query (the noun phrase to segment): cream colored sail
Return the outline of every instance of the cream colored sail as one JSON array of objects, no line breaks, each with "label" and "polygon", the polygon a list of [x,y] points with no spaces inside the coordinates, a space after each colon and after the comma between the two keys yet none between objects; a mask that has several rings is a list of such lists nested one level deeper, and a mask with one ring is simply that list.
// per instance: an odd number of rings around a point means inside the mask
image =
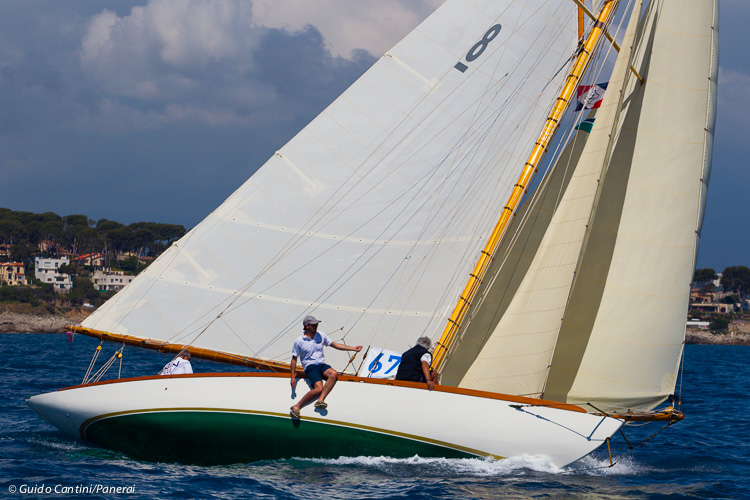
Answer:
[{"label": "cream colored sail", "polygon": [[[716,4],[713,0],[678,1],[652,1],[637,34],[631,21],[604,103],[581,161],[523,284],[481,354],[460,385],[467,387],[540,396],[558,401],[590,403],[604,410],[651,409],[673,391],[682,347],[689,288],[705,202],[715,113],[717,53]],[[631,38],[636,44],[634,65],[645,78],[644,86],[627,74],[626,67]],[[612,90],[623,89],[622,97]]]},{"label": "cream colored sail", "polygon": [[[160,257],[146,271],[84,322],[86,328],[178,343],[259,358],[288,361],[293,339],[300,334],[302,317],[311,313],[323,320],[321,329],[350,344],[371,345],[402,352],[421,334],[437,335],[497,217],[560,85],[576,43],[575,3],[556,0],[448,0],[265,164],[221,206]],[[345,367],[347,355],[332,352],[330,361],[338,370]]]},{"label": "cream colored sail", "polygon": [[[589,245],[611,248],[608,269],[585,260],[571,302],[578,306],[569,308],[543,396],[570,402],[591,402],[604,409],[651,409],[674,391],[684,338],[684,328],[710,170],[714,127],[718,58],[718,4],[713,0],[678,1],[666,0],[656,3],[654,33],[639,64],[647,83],[632,94],[633,100],[609,169],[602,196],[610,205],[622,199],[622,208],[599,207]],[[577,315],[584,307],[597,314]],[[585,347],[581,340],[590,331]]]},{"label": "cream colored sail", "polygon": [[[485,346],[460,383],[460,387],[539,397],[543,390],[548,368],[575,275],[577,264],[585,242],[589,220],[597,199],[599,180],[603,174],[610,151],[610,142],[619,116],[618,99],[612,99],[625,85],[632,43],[628,43],[620,53],[610,82],[607,98],[601,108],[591,134],[574,173],[524,278],[505,312]],[[632,18],[625,38],[633,40],[637,19]]]},{"label": "cream colored sail", "polygon": [[[553,168],[545,176],[539,187],[525,205],[521,207],[512,222],[476,295],[475,304],[470,315],[465,321],[441,374],[441,384],[454,386],[458,385],[494,330],[526,274],[542,239],[579,160],[589,135],[588,131],[580,130],[574,135],[558,158]],[[595,117],[595,109],[588,117]]]}]

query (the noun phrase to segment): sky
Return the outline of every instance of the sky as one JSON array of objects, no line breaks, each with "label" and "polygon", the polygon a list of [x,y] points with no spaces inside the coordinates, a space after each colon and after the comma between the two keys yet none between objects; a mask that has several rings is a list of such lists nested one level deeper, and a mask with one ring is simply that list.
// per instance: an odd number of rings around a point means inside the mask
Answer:
[{"label": "sky", "polygon": [[[444,1],[437,0],[0,0],[0,207],[40,213],[50,211],[60,215],[79,214],[126,223],[149,221],[195,226],[380,57]],[[720,58],[718,114],[708,203],[697,267],[711,267],[719,271],[730,265],[750,265],[750,234],[746,209],[750,185],[750,64],[743,35],[750,20],[750,0],[720,0]]]}]

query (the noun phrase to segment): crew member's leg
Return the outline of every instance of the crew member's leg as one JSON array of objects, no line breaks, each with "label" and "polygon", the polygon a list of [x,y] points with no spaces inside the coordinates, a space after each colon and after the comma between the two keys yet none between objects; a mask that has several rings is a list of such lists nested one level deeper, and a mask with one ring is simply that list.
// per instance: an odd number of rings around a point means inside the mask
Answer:
[{"label": "crew member's leg", "polygon": [[322,373],[326,379],[326,381],[322,391],[318,398],[318,403],[323,403],[325,399],[335,385],[337,381],[337,373],[335,369],[330,367]]}]

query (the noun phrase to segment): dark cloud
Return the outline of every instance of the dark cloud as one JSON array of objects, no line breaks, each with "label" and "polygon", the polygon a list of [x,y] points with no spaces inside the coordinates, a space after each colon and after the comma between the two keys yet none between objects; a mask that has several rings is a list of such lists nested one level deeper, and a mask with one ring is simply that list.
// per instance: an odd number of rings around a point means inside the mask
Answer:
[{"label": "dark cloud", "polygon": [[[31,14],[39,4],[24,9],[0,7],[0,13],[16,16],[24,26],[14,34],[0,35],[0,86],[0,168],[6,193],[0,205],[19,210],[79,213],[126,222],[150,220],[193,225],[222,202],[265,161],[370,66],[376,59],[362,51],[351,59],[331,56],[320,33],[311,26],[297,33],[255,26],[243,2],[217,2],[229,10],[197,13],[183,8],[187,3],[166,0],[129,10],[101,11],[61,10],[42,18]],[[55,18],[57,28],[49,32],[49,18]]]},{"label": "dark cloud", "polygon": [[[37,212],[78,213],[125,222],[144,220],[193,225],[215,208],[276,151],[335,98],[376,60],[368,52],[344,50],[346,58],[333,55],[318,29],[308,26],[293,32],[265,26],[253,18],[253,3],[242,0],[110,0],[104,9],[101,0],[54,1],[28,0],[0,2],[0,206]],[[750,79],[742,37],[748,8],[746,0],[723,0],[720,11],[721,55],[720,96],[711,185],[698,266],[719,268],[748,262],[748,237],[743,230],[744,206],[750,175],[747,169],[749,120],[746,112]],[[376,2],[364,2],[355,8],[345,3],[343,9],[354,26],[364,26],[358,10],[384,14]],[[407,5],[422,15],[432,3],[425,0]],[[371,33],[354,33],[353,40],[371,39]],[[274,2],[264,2],[275,16],[280,15]]]},{"label": "dark cloud", "polygon": [[274,89],[280,99],[290,104],[296,109],[305,109],[307,115],[313,110],[320,111],[319,101],[332,102],[343,90],[339,82],[352,82],[362,73],[362,69],[371,66],[376,59],[364,50],[354,51],[351,59],[332,56],[318,30],[308,25],[301,31],[291,34],[279,29],[270,29],[261,39],[254,54],[257,81],[265,87]]}]

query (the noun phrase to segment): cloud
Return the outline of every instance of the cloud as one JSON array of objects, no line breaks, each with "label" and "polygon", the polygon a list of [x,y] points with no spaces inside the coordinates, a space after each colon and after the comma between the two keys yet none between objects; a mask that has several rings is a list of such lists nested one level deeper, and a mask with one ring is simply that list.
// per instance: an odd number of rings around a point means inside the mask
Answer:
[{"label": "cloud", "polygon": [[357,49],[363,49],[378,57],[394,45],[433,11],[442,4],[445,0],[372,0],[345,1],[337,0],[319,0],[312,2],[308,0],[254,0],[253,5],[253,13],[258,23],[268,26],[295,31],[302,29],[306,25],[313,25],[321,32],[327,43],[328,47],[334,55],[348,57]]},{"label": "cloud", "polygon": [[193,225],[215,207],[376,60],[361,49],[343,57],[333,54],[320,31],[311,25],[280,27],[267,26],[253,18],[252,3],[242,0],[143,0],[141,5],[114,0],[103,10],[99,3],[38,2],[0,3],[0,151],[0,168],[7,191],[2,205],[19,210],[83,213],[125,222],[156,220]]},{"label": "cloud", "polygon": [[264,29],[253,26],[250,4],[236,0],[211,1],[203,0],[152,0],[147,5],[134,7],[128,15],[120,16],[106,9],[93,17],[88,24],[81,46],[80,62],[83,68],[103,91],[115,95],[145,99],[163,99],[170,96],[183,97],[202,90],[200,85],[218,75],[215,70],[222,69],[221,77],[235,82],[249,71],[252,60],[245,55],[253,51]]},{"label": "cloud", "polygon": [[373,62],[374,58],[355,50],[348,59],[331,54],[320,31],[311,26],[276,28],[259,24],[254,18],[252,4],[241,0],[151,0],[146,5],[135,7],[125,16],[106,9],[89,20],[80,48],[80,60],[83,71],[102,95],[102,115],[113,108],[112,99],[127,102],[154,126],[174,121],[197,120],[211,125],[248,124],[267,114],[284,115],[292,104],[297,104],[300,113],[307,115],[311,107],[319,111],[321,99],[334,99],[329,89],[344,90],[339,82],[349,83]]}]

